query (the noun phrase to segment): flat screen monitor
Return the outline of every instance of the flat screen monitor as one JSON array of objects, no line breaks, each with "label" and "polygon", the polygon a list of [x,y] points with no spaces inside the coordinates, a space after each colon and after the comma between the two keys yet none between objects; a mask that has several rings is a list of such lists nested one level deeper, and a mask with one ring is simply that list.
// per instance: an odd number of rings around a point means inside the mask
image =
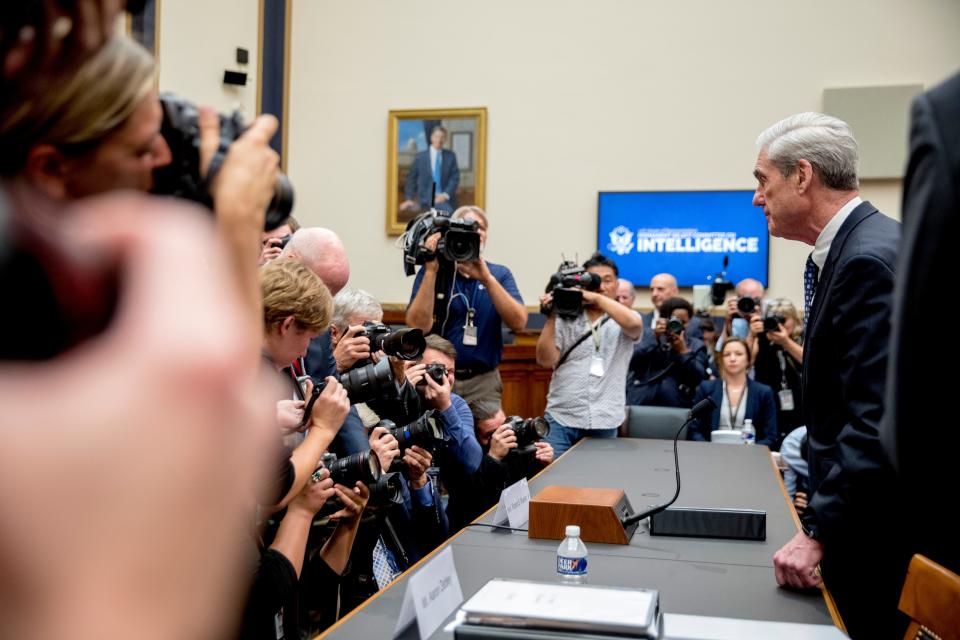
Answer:
[{"label": "flat screen monitor", "polygon": [[747,277],[759,280],[766,287],[768,283],[769,234],[762,208],[752,205],[753,191],[690,191],[600,192],[598,208],[598,250],[616,261],[621,276],[640,286],[647,286],[654,275],[665,272],[675,275],[679,286],[708,285],[723,268],[724,257],[728,257],[727,279],[735,283]]}]

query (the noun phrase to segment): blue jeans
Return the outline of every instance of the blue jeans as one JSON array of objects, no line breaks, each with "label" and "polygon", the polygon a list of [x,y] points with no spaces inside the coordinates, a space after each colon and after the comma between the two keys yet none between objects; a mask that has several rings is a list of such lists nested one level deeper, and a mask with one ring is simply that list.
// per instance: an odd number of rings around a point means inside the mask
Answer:
[{"label": "blue jeans", "polygon": [[612,438],[617,437],[619,428],[601,429],[587,429],[564,426],[555,421],[548,413],[544,415],[550,426],[550,430],[545,440],[553,447],[555,459],[564,453],[571,447],[585,437],[606,438]]}]

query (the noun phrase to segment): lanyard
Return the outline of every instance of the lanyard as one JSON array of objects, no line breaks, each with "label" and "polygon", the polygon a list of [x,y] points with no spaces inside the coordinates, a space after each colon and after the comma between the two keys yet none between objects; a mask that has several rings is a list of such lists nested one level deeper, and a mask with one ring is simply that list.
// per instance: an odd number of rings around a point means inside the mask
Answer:
[{"label": "lanyard", "polygon": [[729,389],[725,381],[723,384],[725,394],[726,394],[728,405],[728,410],[730,414],[730,425],[733,429],[736,425],[736,417],[739,413],[740,407],[747,392],[747,387],[745,384],[735,409],[730,399]]},{"label": "lanyard", "polygon": [[777,353],[780,368],[781,372],[781,379],[782,389],[785,390],[789,388],[786,377],[786,363],[784,354],[782,350],[778,350]]},{"label": "lanyard", "polygon": [[596,322],[590,324],[590,328],[592,335],[593,340],[595,347],[595,353],[599,353],[600,349],[601,339],[598,329],[600,325],[604,321],[605,314],[599,318],[598,318]]},{"label": "lanyard", "polygon": [[476,309],[475,302],[479,288],[479,281],[473,280],[475,284],[472,295],[468,304],[467,301],[466,291],[461,290],[459,278],[455,279],[455,292],[462,296],[467,306],[468,313]]}]

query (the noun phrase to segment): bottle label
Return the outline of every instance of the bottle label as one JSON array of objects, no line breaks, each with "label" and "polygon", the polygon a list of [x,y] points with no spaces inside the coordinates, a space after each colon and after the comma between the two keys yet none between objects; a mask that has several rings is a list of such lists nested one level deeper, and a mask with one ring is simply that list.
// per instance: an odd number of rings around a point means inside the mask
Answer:
[{"label": "bottle label", "polygon": [[577,558],[566,557],[557,555],[557,573],[563,575],[583,575],[587,573],[587,558],[583,557]]}]

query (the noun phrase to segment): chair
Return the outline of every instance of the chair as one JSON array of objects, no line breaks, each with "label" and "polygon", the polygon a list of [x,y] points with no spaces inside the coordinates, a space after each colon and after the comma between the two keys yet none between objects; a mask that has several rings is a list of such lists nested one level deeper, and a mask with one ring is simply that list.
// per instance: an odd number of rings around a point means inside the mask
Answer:
[{"label": "chair", "polygon": [[[627,409],[626,430],[625,437],[652,439],[667,439],[672,440],[676,435],[677,431],[686,420],[689,413],[689,409],[681,408],[638,405],[629,405]],[[680,436],[681,440],[686,438],[686,426]]]},{"label": "chair", "polygon": [[899,603],[899,609],[912,619],[904,640],[960,640],[960,577],[920,554],[915,554],[911,560]]}]

